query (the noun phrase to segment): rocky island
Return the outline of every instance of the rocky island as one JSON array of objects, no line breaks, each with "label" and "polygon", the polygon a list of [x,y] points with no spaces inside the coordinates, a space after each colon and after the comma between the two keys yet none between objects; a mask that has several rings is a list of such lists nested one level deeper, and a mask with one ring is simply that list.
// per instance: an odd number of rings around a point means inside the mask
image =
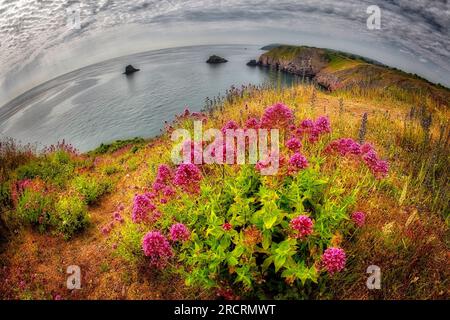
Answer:
[{"label": "rocky island", "polygon": [[140,69],[135,68],[131,65],[127,65],[125,69],[125,72],[122,74],[129,75],[138,71],[140,71]]},{"label": "rocky island", "polygon": [[253,59],[254,60],[250,60],[247,64],[247,66],[253,66],[251,67],[259,66],[259,62]]},{"label": "rocky island", "polygon": [[225,63],[229,61],[221,57],[216,55],[211,55],[213,56],[210,56],[208,60],[207,59],[206,63],[212,64],[216,64]]}]

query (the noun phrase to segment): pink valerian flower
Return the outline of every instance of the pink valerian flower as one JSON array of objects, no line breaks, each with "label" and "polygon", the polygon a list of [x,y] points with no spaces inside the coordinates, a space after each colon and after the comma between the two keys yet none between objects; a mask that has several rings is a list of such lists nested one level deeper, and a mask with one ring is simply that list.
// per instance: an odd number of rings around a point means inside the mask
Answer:
[{"label": "pink valerian flower", "polygon": [[297,238],[301,238],[300,239],[304,238],[312,233],[313,229],[313,222],[308,216],[302,215],[299,216],[291,220],[290,224],[291,228],[295,230],[297,234],[296,233]]},{"label": "pink valerian flower", "polygon": [[222,228],[226,231],[228,231],[232,229],[232,226],[229,222],[225,222],[222,226]]},{"label": "pink valerian flower", "polygon": [[117,212],[114,212],[113,216],[114,220],[119,222],[122,223],[124,222],[124,218],[122,216],[119,211],[115,211]]},{"label": "pink valerian flower", "polygon": [[154,192],[158,193],[163,190],[166,186],[165,184],[158,182],[154,182],[152,186]]},{"label": "pink valerian flower", "polygon": [[300,124],[300,128],[304,130],[312,129],[314,126],[314,121],[310,119],[304,119]]},{"label": "pink valerian flower", "polygon": [[374,148],[372,144],[367,142],[363,144],[360,149],[362,154],[365,154],[369,152],[370,151],[374,151]]},{"label": "pink valerian flower", "polygon": [[361,153],[361,148],[359,144],[357,142],[350,138],[340,138],[342,139],[335,140],[331,142],[325,150],[328,152],[338,152],[341,156],[352,155],[360,155]]},{"label": "pink valerian flower", "polygon": [[292,121],[293,121],[294,117],[292,110],[285,105],[281,103],[276,104],[271,106],[265,109],[264,113],[261,119],[261,127],[264,128],[279,128],[277,129],[287,128]]},{"label": "pink valerian flower", "polygon": [[14,204],[17,204],[20,196],[28,187],[33,186],[32,180],[28,179],[23,179],[11,185],[11,197],[13,201]]},{"label": "pink valerian flower", "polygon": [[138,223],[148,220],[149,216],[149,212],[150,213],[156,209],[156,206],[152,203],[150,199],[147,195],[143,194],[144,195],[137,195],[135,196],[133,201],[132,218],[133,222]]},{"label": "pink valerian flower", "polygon": [[319,140],[320,136],[321,133],[319,129],[315,127],[313,127],[309,132],[309,136],[308,138],[309,142],[314,143],[315,143]]},{"label": "pink valerian flower", "polygon": [[57,294],[54,296],[54,300],[57,301],[62,300],[62,299],[61,295]]},{"label": "pink valerian flower", "polygon": [[340,248],[335,247],[331,247],[326,249],[322,256],[321,261],[322,265],[330,275],[332,275],[344,269],[346,261],[346,255],[344,250]]},{"label": "pink valerian flower", "polygon": [[158,195],[154,192],[145,192],[144,195],[149,199],[155,199],[157,196]]},{"label": "pink valerian flower", "polygon": [[173,252],[169,242],[159,231],[151,231],[146,234],[143,239],[142,244],[144,255],[150,258],[150,265],[160,269],[167,265],[168,260],[173,256]]},{"label": "pink valerian flower", "polygon": [[185,140],[183,144],[182,151],[181,149],[183,159],[183,163],[196,163],[203,164],[203,149],[202,142],[189,140]]},{"label": "pink valerian flower", "polygon": [[363,155],[363,159],[366,164],[372,172],[377,178],[382,178],[386,176],[387,176],[389,168],[388,162],[383,160],[380,160],[374,150],[370,150],[365,154]]},{"label": "pink valerian flower", "polygon": [[102,227],[101,232],[105,235],[109,234],[113,228],[115,223],[111,222],[106,225]]},{"label": "pink valerian flower", "polygon": [[171,169],[168,165],[163,164],[158,167],[157,175],[155,181],[161,184],[166,184],[172,179],[173,173]]},{"label": "pink valerian flower", "polygon": [[291,150],[294,151],[298,151],[302,146],[301,141],[295,137],[291,137],[286,143],[286,147]]},{"label": "pink valerian flower", "polygon": [[248,129],[258,129],[260,126],[259,120],[255,118],[249,118],[245,123],[245,128]]},{"label": "pink valerian flower", "polygon": [[308,162],[306,158],[301,153],[297,152],[289,158],[289,170],[292,174],[292,172],[296,172],[307,167],[308,167]]},{"label": "pink valerian flower", "polygon": [[320,116],[314,123],[314,128],[319,134],[330,133],[331,131],[331,125],[328,117],[326,116]]},{"label": "pink valerian flower", "polygon": [[179,186],[186,191],[193,192],[197,192],[199,188],[199,184],[202,178],[201,173],[197,166],[194,164],[180,164],[175,173],[175,176],[173,181],[175,185]]},{"label": "pink valerian flower", "polygon": [[[286,165],[286,158],[282,155],[277,154],[279,153],[274,152],[269,154],[262,160],[259,160],[255,165],[255,170],[261,173],[264,169],[273,170],[277,171],[277,168],[281,168]],[[276,174],[276,172],[275,172],[269,174]],[[267,175],[267,172],[263,173]],[[278,166],[275,164],[278,163]]]},{"label": "pink valerian flower", "polygon": [[165,204],[169,201],[165,198],[161,198],[160,201],[161,204]]},{"label": "pink valerian flower", "polygon": [[361,227],[364,225],[365,221],[365,213],[363,212],[353,212],[351,215],[351,219],[352,219],[356,226]]},{"label": "pink valerian flower", "polygon": [[223,134],[226,134],[226,131],[229,130],[235,130],[239,128],[238,124],[234,121],[233,120],[229,120],[222,128],[221,130]]},{"label": "pink valerian flower", "polygon": [[166,186],[163,190],[163,194],[165,197],[169,197],[169,198],[175,195],[175,190],[170,186]]},{"label": "pink valerian flower", "polygon": [[175,223],[177,224],[172,225],[170,229],[170,236],[173,241],[185,241],[189,240],[190,236],[190,233],[188,229],[184,224],[180,223]]}]

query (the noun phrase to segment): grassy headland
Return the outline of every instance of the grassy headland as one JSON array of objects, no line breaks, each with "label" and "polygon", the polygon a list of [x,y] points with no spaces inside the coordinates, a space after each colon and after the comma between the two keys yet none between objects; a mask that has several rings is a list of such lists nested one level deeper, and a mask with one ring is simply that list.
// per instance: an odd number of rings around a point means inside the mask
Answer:
[{"label": "grassy headland", "polygon": [[[265,88],[247,87],[231,90],[226,98],[214,104],[209,103],[202,114],[185,113],[177,117],[164,134],[150,140],[138,139],[113,143],[86,154],[80,154],[64,143],[41,152],[17,146],[11,141],[0,144],[2,233],[8,230],[0,258],[0,297],[7,299],[97,299],[150,299],[236,297],[296,299],[444,299],[449,297],[448,285],[449,145],[450,132],[448,107],[439,100],[449,92],[417,78],[336,53],[320,52],[313,53],[313,58],[325,64],[319,71],[332,74],[344,85],[331,92],[321,91],[311,85],[300,85],[290,88]],[[172,164],[170,133],[176,128],[193,129],[193,119],[203,120],[205,128],[221,128],[232,123],[243,128],[268,116],[267,107],[282,102],[288,109],[288,122],[281,129],[283,138],[281,155],[288,161],[277,176],[261,176],[253,165],[198,165],[176,178],[181,168]],[[377,172],[361,152],[333,152],[333,143],[343,138],[353,138],[352,146],[366,146],[389,164],[387,175],[377,176]],[[315,120],[325,115],[332,127],[313,139],[308,138],[305,119]],[[276,48],[265,55],[275,61],[290,61],[309,48]],[[65,289],[68,265],[80,265],[82,273],[82,290]],[[378,265],[382,271],[381,290],[368,290],[366,285],[368,265]],[[337,267],[323,257],[329,248],[345,251],[345,268]],[[308,164],[293,168],[290,161],[297,152],[306,157]],[[314,223],[312,228],[303,229],[304,237],[296,233],[299,229],[292,221]],[[297,134],[302,146],[292,151],[286,141]],[[360,86],[369,69],[375,73],[367,86]],[[353,212],[364,212],[365,221],[354,221]],[[421,86],[425,90],[411,90],[410,84]]]}]

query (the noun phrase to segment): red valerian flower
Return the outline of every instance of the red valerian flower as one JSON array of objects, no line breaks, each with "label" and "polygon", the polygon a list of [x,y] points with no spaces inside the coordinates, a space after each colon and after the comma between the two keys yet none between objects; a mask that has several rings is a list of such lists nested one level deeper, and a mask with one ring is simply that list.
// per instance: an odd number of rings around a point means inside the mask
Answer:
[{"label": "red valerian flower", "polygon": [[201,173],[197,166],[194,164],[180,164],[175,173],[174,181],[173,181],[175,185],[182,187],[186,191],[193,192],[198,191],[199,186],[199,182],[200,182],[202,178]]},{"label": "red valerian flower", "polygon": [[342,156],[350,155],[351,154],[356,155],[360,155],[361,153],[361,149],[359,143],[350,138],[340,138],[342,139],[335,140],[330,143],[326,149],[326,151],[331,152],[337,152]]},{"label": "red valerian flower", "polygon": [[311,234],[313,230],[313,222],[308,216],[302,215],[299,216],[291,220],[290,224],[291,228],[295,230],[297,233],[297,238],[305,238],[306,236]]},{"label": "red valerian flower", "polygon": [[142,244],[144,255],[150,258],[150,265],[160,269],[164,267],[167,263],[169,259],[173,256],[173,252],[169,242],[159,231],[151,231],[146,234],[143,239]]},{"label": "red valerian flower", "polygon": [[226,134],[226,131],[229,130],[235,130],[239,128],[238,124],[235,121],[231,120],[230,120],[223,126],[221,130],[223,134]]},{"label": "red valerian flower", "polygon": [[232,226],[229,222],[225,222],[222,226],[222,228],[226,231],[228,231],[232,229]]},{"label": "red valerian flower", "polygon": [[387,176],[389,168],[388,162],[383,160],[380,160],[374,150],[370,150],[365,154],[363,155],[363,159],[366,164],[372,172],[377,178],[382,178],[386,176]]},{"label": "red valerian flower", "polygon": [[190,236],[190,232],[189,231],[185,225],[181,223],[177,223],[173,225],[172,225],[170,229],[170,235],[172,240],[175,241],[185,241],[189,240]]},{"label": "red valerian flower", "polygon": [[300,140],[294,137],[291,137],[286,143],[286,147],[291,150],[294,151],[298,151],[302,146]]},{"label": "red valerian flower", "polygon": [[321,116],[315,121],[314,126],[315,130],[316,129],[319,134],[330,133],[331,131],[331,127],[329,119],[327,116]]},{"label": "red valerian flower", "polygon": [[258,129],[260,125],[259,120],[255,118],[248,118],[245,124],[245,128],[250,129]]},{"label": "red valerian flower", "polygon": [[355,224],[356,225],[359,227],[362,227],[364,225],[365,221],[365,213],[361,212],[353,212],[351,216],[351,218]]},{"label": "red valerian flower", "polygon": [[278,103],[265,109],[264,113],[261,119],[261,128],[276,128],[278,129],[287,128],[291,122],[294,118],[292,110],[282,103]]},{"label": "red valerian flower", "polygon": [[340,248],[335,247],[331,247],[326,249],[322,256],[321,261],[321,262],[323,266],[331,275],[344,269],[346,261],[346,255],[344,250]]},{"label": "red valerian flower", "polygon": [[173,173],[169,166],[164,164],[163,164],[158,167],[158,170],[157,175],[155,181],[156,182],[162,184],[167,184],[171,179],[173,175]]},{"label": "red valerian flower", "polygon": [[143,195],[137,195],[134,197],[132,213],[132,218],[133,222],[137,223],[142,222],[148,219],[149,213],[155,210],[157,208],[145,194]]},{"label": "red valerian flower", "polygon": [[289,159],[289,171],[292,172],[296,172],[307,167],[308,167],[308,162],[306,158],[301,153],[297,152]]}]

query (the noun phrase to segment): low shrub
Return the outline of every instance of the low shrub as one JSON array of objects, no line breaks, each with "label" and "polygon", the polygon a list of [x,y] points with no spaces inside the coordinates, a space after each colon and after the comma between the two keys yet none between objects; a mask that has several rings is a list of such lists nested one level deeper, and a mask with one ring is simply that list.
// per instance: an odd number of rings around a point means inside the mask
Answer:
[{"label": "low shrub", "polygon": [[37,159],[19,167],[17,170],[17,179],[20,180],[39,178],[47,182],[49,182],[60,187],[64,187],[73,174],[76,166],[76,163],[68,152],[60,150],[43,156]]},{"label": "low shrub", "polygon": [[137,145],[142,144],[146,141],[142,138],[136,137],[136,138],[125,140],[118,140],[108,144],[103,144],[103,143],[97,148],[91,152],[90,153],[90,154],[95,155],[99,155],[108,153],[112,153],[120,149],[130,145],[133,145],[133,152],[134,154],[137,150]]},{"label": "low shrub", "polygon": [[90,205],[96,203],[99,198],[104,194],[110,192],[112,187],[112,183],[109,179],[103,178],[97,179],[93,177],[90,177],[86,175],[81,175],[76,177],[72,180],[71,185],[83,198],[86,204]]},{"label": "low shrub", "polygon": [[45,231],[54,224],[51,213],[54,211],[54,195],[51,191],[46,190],[42,182],[38,181],[24,189],[18,200],[17,207],[17,212],[21,220],[38,228],[41,233]]},{"label": "low shrub", "polygon": [[55,202],[55,216],[53,217],[55,221],[55,230],[59,233],[63,235],[65,239],[69,239],[77,232],[85,228],[89,223],[89,216],[86,204],[78,195],[63,195]]}]

